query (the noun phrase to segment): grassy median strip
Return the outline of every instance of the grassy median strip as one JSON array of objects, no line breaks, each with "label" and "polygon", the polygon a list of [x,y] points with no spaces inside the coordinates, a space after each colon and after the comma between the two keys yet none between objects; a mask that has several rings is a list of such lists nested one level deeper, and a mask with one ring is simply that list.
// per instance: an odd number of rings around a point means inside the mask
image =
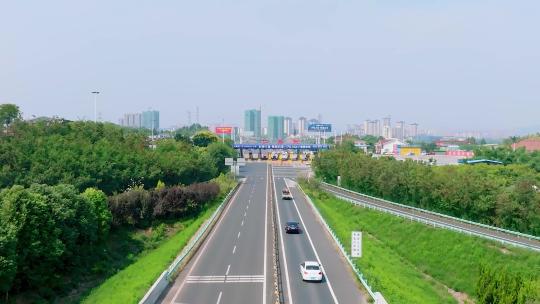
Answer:
[{"label": "grassy median strip", "polygon": [[[370,285],[377,291],[381,291],[389,303],[455,303],[458,298],[465,300],[473,298],[479,273],[479,266],[483,264],[496,268],[506,268],[526,276],[534,276],[540,274],[540,255],[536,252],[514,247],[451,231],[432,227],[377,211],[355,206],[304,183],[303,187],[323,216],[350,252],[351,231],[358,230],[363,232],[363,257],[354,261],[367,278]],[[458,292],[451,295],[448,288]]]}]

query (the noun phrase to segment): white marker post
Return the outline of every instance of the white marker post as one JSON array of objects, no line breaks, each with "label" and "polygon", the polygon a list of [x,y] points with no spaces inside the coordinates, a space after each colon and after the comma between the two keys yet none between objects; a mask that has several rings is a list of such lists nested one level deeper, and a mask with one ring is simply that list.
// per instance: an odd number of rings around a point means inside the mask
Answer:
[{"label": "white marker post", "polygon": [[351,246],[351,256],[356,258],[357,256],[358,258],[362,257],[362,233],[359,231],[352,231]]}]

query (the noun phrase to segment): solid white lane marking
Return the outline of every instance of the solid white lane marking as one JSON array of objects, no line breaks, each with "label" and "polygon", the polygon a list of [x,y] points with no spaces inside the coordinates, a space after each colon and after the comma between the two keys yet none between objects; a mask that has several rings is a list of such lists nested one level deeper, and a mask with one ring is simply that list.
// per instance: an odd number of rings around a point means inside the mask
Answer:
[{"label": "solid white lane marking", "polygon": [[227,276],[229,273],[230,269],[230,265],[228,265],[227,270],[225,275]]},{"label": "solid white lane marking", "polygon": [[222,295],[222,291],[220,291],[216,304],[219,304],[221,300]]},{"label": "solid white lane marking", "polygon": [[232,254],[235,254],[236,248],[236,244],[233,249]]},{"label": "solid white lane marking", "polygon": [[[213,228],[203,246],[198,252],[198,254],[191,267],[187,275],[189,276],[193,270],[196,266],[201,256],[206,252],[206,248],[213,238],[216,232],[226,216],[231,207],[235,202],[237,196],[241,191],[245,183],[241,183],[239,187],[229,203],[221,216],[218,221]],[[184,280],[181,284],[176,292],[173,297],[170,303],[173,304],[183,287],[186,281]]]},{"label": "solid white lane marking", "polygon": [[[265,191],[266,195],[265,200],[265,211],[264,232],[264,248],[263,257],[264,255],[263,262],[263,273],[264,277],[263,290],[263,304],[266,304],[266,288],[267,260],[267,220],[268,216],[267,212],[268,208],[268,180],[266,183],[266,189]],[[269,175],[269,169],[267,164],[267,179]],[[248,206],[249,208],[249,202],[248,204],[247,208]]]},{"label": "solid white lane marking", "polygon": [[[273,182],[274,182],[273,186],[275,195],[275,200],[274,198],[276,209],[277,207],[278,226],[281,244],[283,255],[283,260],[285,268],[286,283],[287,287],[287,292],[289,303],[293,304],[293,300],[292,298],[291,291],[287,261],[284,243],[283,238],[283,233],[281,228],[280,230],[281,224],[280,215],[278,202],[277,201],[277,191],[275,185],[275,179],[273,176]],[[273,166],[272,168],[272,175],[273,173]]]},{"label": "solid white lane marking", "polygon": [[[333,289],[331,285],[330,279],[327,275],[326,271],[325,271],[316,249],[311,238],[307,227],[304,222],[296,203],[294,198],[293,197],[292,201],[295,208],[302,224],[304,230],[308,238],[310,244],[313,250],[315,255],[318,262],[321,266],[324,275],[326,279],[327,285],[334,301],[335,304],[339,303],[337,299]],[[285,185],[287,189],[288,189],[291,194],[290,189],[286,182],[285,181]]]},{"label": "solid white lane marking", "polygon": [[238,240],[241,234],[241,232],[239,230],[237,237]]}]

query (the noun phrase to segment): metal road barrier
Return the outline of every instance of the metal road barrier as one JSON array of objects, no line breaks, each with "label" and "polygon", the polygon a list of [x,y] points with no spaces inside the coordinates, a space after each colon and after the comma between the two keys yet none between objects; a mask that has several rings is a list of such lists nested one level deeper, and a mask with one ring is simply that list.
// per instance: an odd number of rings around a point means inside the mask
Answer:
[{"label": "metal road barrier", "polygon": [[452,230],[467,234],[481,237],[503,243],[533,250],[540,251],[540,237],[534,236],[496,227],[474,222],[419,208],[414,207],[397,203],[371,196],[360,193],[324,182],[321,182],[323,190],[332,193],[337,197],[356,205],[361,205],[368,208],[374,209],[419,222],[438,227]]},{"label": "metal road barrier", "polygon": [[[276,212],[277,206],[274,205],[274,191],[268,191],[269,196],[267,198],[270,203],[272,215],[273,245],[273,258],[274,276],[274,304],[281,304],[285,303],[283,289],[282,274],[280,257],[279,244],[279,239],[278,230],[281,227],[278,227],[276,222],[277,214]],[[269,172],[268,181],[269,185],[269,189],[272,189],[273,178],[271,169]]]},{"label": "metal road barrier", "polygon": [[310,198],[304,191],[299,183],[297,186],[305,197],[309,203],[319,219],[324,225],[326,229],[330,234],[337,245],[339,247],[342,254],[346,259],[355,274],[376,304],[382,303],[386,303],[383,298],[381,293],[373,291],[367,280],[361,272],[356,266],[351,257],[333,230],[326,221]]},{"label": "metal road barrier", "polygon": [[187,263],[193,254],[205,238],[211,229],[234,194],[238,189],[242,182],[238,182],[235,186],[227,195],[222,202],[207,221],[199,228],[196,234],[183,249],[180,254],[164,272],[160,276],[154,283],[144,296],[139,302],[139,304],[155,304],[169,285],[173,282],[176,275]]}]

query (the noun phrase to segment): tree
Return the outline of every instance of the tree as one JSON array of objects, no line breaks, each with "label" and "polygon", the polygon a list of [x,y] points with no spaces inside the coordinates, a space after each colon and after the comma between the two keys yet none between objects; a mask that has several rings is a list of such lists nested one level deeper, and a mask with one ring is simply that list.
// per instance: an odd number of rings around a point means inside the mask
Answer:
[{"label": "tree", "polygon": [[93,188],[88,188],[82,194],[83,197],[89,201],[94,210],[92,211],[97,215],[98,231],[98,237],[101,241],[105,240],[108,234],[112,220],[112,215],[108,207],[108,202],[107,197],[103,191]]},{"label": "tree", "polygon": [[18,106],[14,104],[1,104],[0,107],[0,121],[5,128],[9,127],[14,121],[22,119],[21,118],[21,113]]},{"label": "tree", "polygon": [[207,148],[207,152],[212,161],[218,168],[218,173],[226,173],[228,168],[224,163],[224,158],[231,158],[236,155],[235,150],[226,144],[216,142],[211,144]]},{"label": "tree", "polygon": [[218,141],[218,137],[213,133],[209,131],[199,131],[194,135],[192,139],[193,143],[195,146],[204,147],[208,146],[210,144]]}]

